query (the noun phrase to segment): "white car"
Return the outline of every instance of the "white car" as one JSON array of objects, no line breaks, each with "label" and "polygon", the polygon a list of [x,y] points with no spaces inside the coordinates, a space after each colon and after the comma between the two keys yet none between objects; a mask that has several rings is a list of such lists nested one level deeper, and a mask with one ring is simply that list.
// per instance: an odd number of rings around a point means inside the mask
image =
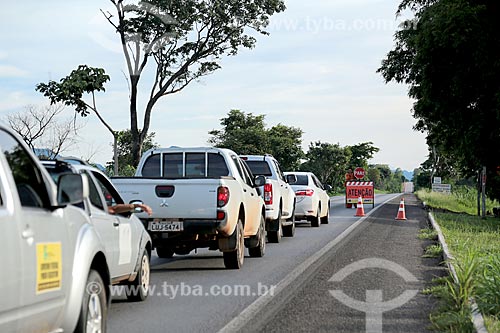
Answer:
[{"label": "white car", "polygon": [[295,192],[296,199],[295,214],[295,220],[306,220],[310,222],[312,227],[318,227],[322,224],[328,224],[329,217],[330,199],[327,191],[331,189],[331,185],[323,185],[315,175],[311,172],[284,172],[285,176],[292,175],[296,176],[296,182],[291,184],[292,188]]},{"label": "white car", "polygon": [[267,154],[265,155],[246,155],[240,156],[246,163],[255,177],[256,175],[266,176],[266,184],[260,187],[261,195],[265,203],[266,214],[266,228],[268,241],[272,243],[278,243],[281,239],[281,235],[288,237],[293,237],[295,232],[295,222],[294,218],[295,202],[295,197],[294,192],[290,184],[290,180],[285,177],[278,162],[273,156]]},{"label": "white car", "polygon": [[122,284],[130,286],[126,291],[127,298],[132,301],[142,301],[147,299],[150,276],[150,259],[152,248],[152,241],[139,218],[130,212],[112,214],[108,211],[108,207],[125,203],[106,175],[96,168],[84,163],[74,165],[76,161],[72,159],[72,164],[64,161],[42,161],[42,163],[56,181],[60,174],[69,173],[85,174],[89,181],[89,196],[78,206],[87,212],[96,230],[103,242],[106,250],[110,258],[108,263],[110,276],[112,284]]}]

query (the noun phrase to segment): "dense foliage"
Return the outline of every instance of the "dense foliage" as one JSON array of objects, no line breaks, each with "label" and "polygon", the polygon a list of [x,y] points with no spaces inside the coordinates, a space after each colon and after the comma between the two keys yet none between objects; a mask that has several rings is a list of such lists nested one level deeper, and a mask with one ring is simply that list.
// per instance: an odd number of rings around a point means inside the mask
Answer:
[{"label": "dense foliage", "polygon": [[[136,170],[137,164],[134,163],[132,152],[132,135],[130,130],[117,131],[117,151],[119,167],[118,170],[118,175],[123,176],[133,176]],[[146,151],[152,148],[157,148],[158,144],[154,142],[155,133],[149,133],[143,144],[143,149],[146,153]],[[106,166],[106,169],[109,175],[114,175],[114,162],[108,162]]]},{"label": "dense foliage", "polygon": [[357,167],[363,167],[366,171],[365,179],[374,181],[375,188],[385,191],[397,193],[401,191],[401,183],[406,180],[400,169],[393,171],[386,165],[368,165],[368,161],[379,149],[370,142],[366,142],[350,146],[344,146],[318,141],[310,143],[306,154],[302,149],[302,129],[291,127],[281,124],[266,129],[265,115],[256,115],[238,110],[231,110],[226,117],[222,118],[220,122],[222,128],[213,130],[209,132],[210,137],[208,141],[210,145],[232,149],[239,154],[253,154],[258,155],[271,154],[279,161],[283,171],[292,171],[296,170],[313,172],[323,183],[331,185],[334,192],[344,192],[346,173],[349,169],[353,170]]},{"label": "dense foliage", "polygon": [[400,12],[410,9],[415,12],[415,18],[402,26],[395,36],[396,42],[394,49],[388,53],[379,70],[387,81],[394,81],[409,85],[409,96],[414,99],[413,114],[417,121],[414,129],[427,132],[427,141],[435,155],[452,162],[454,167],[466,177],[475,176],[482,166],[486,166],[488,171],[488,193],[495,198],[500,198],[500,177],[497,172],[500,161],[500,88],[500,58],[497,53],[500,48],[500,23],[498,19],[500,12],[500,5],[497,1],[485,0],[404,0],[399,7]]},{"label": "dense foliage", "polygon": [[209,144],[218,147],[228,148],[242,155],[256,155],[271,154],[279,161],[284,171],[297,169],[304,154],[301,147],[302,141],[302,130],[300,129],[279,124],[269,129],[265,129],[264,115],[258,115],[256,116],[251,113],[247,114],[239,110],[231,110],[226,117],[221,119],[220,123],[223,128],[219,130],[213,130],[208,133],[212,136],[208,141]]}]

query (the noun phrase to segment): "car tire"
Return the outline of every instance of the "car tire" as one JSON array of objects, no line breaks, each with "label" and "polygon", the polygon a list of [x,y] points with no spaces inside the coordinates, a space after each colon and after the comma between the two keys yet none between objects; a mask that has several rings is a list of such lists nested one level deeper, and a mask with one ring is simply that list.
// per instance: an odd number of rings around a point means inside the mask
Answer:
[{"label": "car tire", "polygon": [[293,237],[295,234],[295,228],[296,230],[295,221],[295,203],[294,206],[291,216],[287,221],[292,223],[284,226],[283,227],[283,236],[286,237]]},{"label": "car tire", "polygon": [[274,230],[268,230],[267,235],[268,241],[271,243],[279,243],[281,240],[283,232],[281,220],[282,215],[281,208],[275,221],[276,222],[277,220],[278,226],[278,230],[272,231]]},{"label": "car tire", "polygon": [[328,224],[329,222],[329,216],[330,202],[328,202],[327,211],[326,215],[323,217],[321,217],[321,224]]},{"label": "car tire", "polygon": [[158,257],[161,258],[172,258],[174,254],[174,252],[172,249],[165,247],[156,247],[156,252]]},{"label": "car tire", "polygon": [[234,251],[224,252],[223,253],[224,264],[227,269],[239,269],[243,266],[244,258],[244,233],[243,224],[240,218],[233,234],[236,238],[236,248]]},{"label": "car tire", "polygon": [[92,268],[89,273],[85,287],[80,313],[80,314],[75,332],[79,333],[92,332],[106,332],[107,302],[105,285],[99,273]]},{"label": "car tire", "polygon": [[261,216],[261,222],[260,224],[258,234],[259,232],[259,238],[258,245],[255,247],[248,248],[249,253],[250,257],[263,257],[265,253],[266,241],[265,220],[264,216]]},{"label": "car tire", "polygon": [[147,298],[148,294],[150,279],[150,258],[148,253],[146,249],[145,249],[142,254],[140,266],[136,276],[135,280],[130,283],[129,282],[129,286],[133,286],[133,288],[130,288],[127,297],[129,301],[143,301]]},{"label": "car tire", "polygon": [[308,220],[310,221],[311,225],[311,227],[319,227],[321,223],[320,214],[321,210],[320,207],[318,207],[316,216],[312,217],[309,217]]}]

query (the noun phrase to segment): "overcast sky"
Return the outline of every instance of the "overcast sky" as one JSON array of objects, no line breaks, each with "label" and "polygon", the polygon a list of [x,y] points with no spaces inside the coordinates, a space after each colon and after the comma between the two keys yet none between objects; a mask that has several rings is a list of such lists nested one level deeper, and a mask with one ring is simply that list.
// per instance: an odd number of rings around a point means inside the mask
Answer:
[{"label": "overcast sky", "polygon": [[[407,86],[386,83],[376,71],[385,55],[393,47],[393,36],[399,22],[394,15],[400,1],[386,0],[362,0],[306,1],[286,0],[287,10],[274,16],[268,29],[270,36],[260,36],[255,49],[241,51],[238,56],[223,59],[221,70],[189,86],[180,93],[164,98],[152,113],[151,131],[156,132],[156,141],[162,146],[203,146],[207,144],[209,130],[221,128],[220,121],[232,108],[264,116],[268,128],[280,123],[302,129],[304,151],[314,141],[351,145],[371,141],[380,150],[369,163],[385,164],[411,171],[427,159],[427,149],[424,135],[411,129],[416,122],[411,115],[412,102],[407,96]],[[21,112],[27,104],[46,105],[48,100],[34,90],[37,83],[60,79],[81,64],[104,68],[111,77],[106,93],[98,95],[97,104],[106,119],[115,130],[130,128],[128,109],[128,87],[124,76],[125,64],[114,29],[105,21],[99,9],[112,10],[109,0],[72,1],[64,0],[25,0],[5,2],[0,13],[0,118],[4,119],[7,114]],[[86,158],[92,154],[94,161],[104,164],[112,159],[111,136],[95,116],[89,116],[81,133],[82,142],[67,154]],[[141,96],[146,96],[152,82],[144,81],[141,87]],[[145,98],[141,98],[140,108],[144,106]],[[65,109],[69,116],[74,110]]]}]

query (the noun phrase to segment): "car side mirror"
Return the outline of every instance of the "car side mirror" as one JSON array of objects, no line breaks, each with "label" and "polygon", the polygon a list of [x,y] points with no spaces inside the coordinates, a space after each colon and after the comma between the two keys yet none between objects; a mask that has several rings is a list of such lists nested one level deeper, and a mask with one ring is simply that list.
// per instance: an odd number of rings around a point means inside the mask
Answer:
[{"label": "car side mirror", "polygon": [[255,176],[254,181],[255,187],[259,187],[264,185],[266,182],[266,177],[262,175],[257,175],[259,176]]},{"label": "car side mirror", "polygon": [[61,174],[58,180],[57,193],[57,198],[58,204],[64,206],[64,205],[75,204],[81,202],[89,196],[89,185],[87,176],[84,174],[68,174]]},{"label": "car side mirror", "polygon": [[287,183],[292,184],[296,183],[297,182],[297,178],[295,174],[288,174],[290,175],[286,175],[286,179]]},{"label": "car side mirror", "polygon": [[326,191],[331,191],[332,190],[332,186],[327,184],[324,185]]}]

